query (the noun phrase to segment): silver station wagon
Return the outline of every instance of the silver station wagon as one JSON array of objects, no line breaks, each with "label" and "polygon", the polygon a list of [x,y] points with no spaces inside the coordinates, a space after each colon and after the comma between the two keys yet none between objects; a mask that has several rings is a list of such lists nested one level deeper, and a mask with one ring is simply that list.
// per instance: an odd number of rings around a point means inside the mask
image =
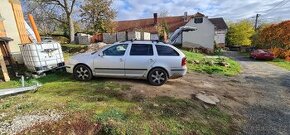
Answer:
[{"label": "silver station wagon", "polygon": [[67,72],[72,73],[75,79],[82,81],[87,81],[91,80],[93,76],[102,77],[127,78],[143,79],[147,79],[151,85],[160,86],[167,82],[168,79],[172,79],[181,77],[185,75],[187,71],[186,62],[186,58],[184,54],[178,49],[170,44],[166,44],[162,42],[154,41],[126,41],[122,42],[118,42],[112,45],[108,45],[108,46],[96,52],[92,53],[86,53],[77,55],[72,57],[66,64]]}]

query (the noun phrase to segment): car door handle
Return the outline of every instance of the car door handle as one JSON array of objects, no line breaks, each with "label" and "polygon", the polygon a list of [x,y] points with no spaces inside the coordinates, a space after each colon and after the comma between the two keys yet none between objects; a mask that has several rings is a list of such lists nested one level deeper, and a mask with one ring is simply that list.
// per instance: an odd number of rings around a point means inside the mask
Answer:
[{"label": "car door handle", "polygon": [[123,62],[124,61],[121,57],[120,60],[120,62]]},{"label": "car door handle", "polygon": [[154,60],[152,59],[148,60],[151,62],[154,62]]}]

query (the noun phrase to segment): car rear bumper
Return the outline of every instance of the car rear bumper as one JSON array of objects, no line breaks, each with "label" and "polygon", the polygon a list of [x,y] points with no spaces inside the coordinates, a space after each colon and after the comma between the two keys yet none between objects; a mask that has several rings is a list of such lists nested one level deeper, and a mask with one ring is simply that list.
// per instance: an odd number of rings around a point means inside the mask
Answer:
[{"label": "car rear bumper", "polygon": [[171,73],[169,77],[170,79],[174,79],[182,77],[185,75],[186,75],[187,71],[187,68],[183,68],[181,69],[171,69]]}]

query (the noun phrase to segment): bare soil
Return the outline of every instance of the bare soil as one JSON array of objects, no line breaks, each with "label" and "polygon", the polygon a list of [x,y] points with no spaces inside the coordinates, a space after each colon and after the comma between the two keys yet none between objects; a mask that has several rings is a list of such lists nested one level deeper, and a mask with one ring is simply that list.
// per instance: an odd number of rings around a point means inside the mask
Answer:
[{"label": "bare soil", "polygon": [[239,76],[229,77],[218,75],[213,75],[198,73],[188,73],[185,77],[178,79],[168,81],[165,85],[158,87],[150,86],[145,80],[121,80],[119,79],[109,80],[131,85],[131,92],[140,93],[149,97],[163,96],[167,96],[179,98],[192,98],[192,96],[198,93],[204,93],[215,95],[221,100],[219,106],[233,116],[237,125],[240,130],[237,134],[252,134],[261,135],[286,134],[290,133],[290,72],[281,68],[262,61],[253,61],[246,57],[234,52],[230,52],[226,55],[233,58],[242,64],[243,71]]}]

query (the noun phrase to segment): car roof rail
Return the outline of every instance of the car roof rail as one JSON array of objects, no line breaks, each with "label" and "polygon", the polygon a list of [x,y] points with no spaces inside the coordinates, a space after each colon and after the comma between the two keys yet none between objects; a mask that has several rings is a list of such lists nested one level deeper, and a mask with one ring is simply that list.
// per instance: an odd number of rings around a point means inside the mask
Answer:
[{"label": "car roof rail", "polygon": [[128,40],[120,41],[120,43],[128,42],[128,41],[132,42],[137,41],[151,41],[153,43],[155,42],[158,43],[162,41],[158,40],[142,40],[134,39],[130,39],[132,40]]}]

